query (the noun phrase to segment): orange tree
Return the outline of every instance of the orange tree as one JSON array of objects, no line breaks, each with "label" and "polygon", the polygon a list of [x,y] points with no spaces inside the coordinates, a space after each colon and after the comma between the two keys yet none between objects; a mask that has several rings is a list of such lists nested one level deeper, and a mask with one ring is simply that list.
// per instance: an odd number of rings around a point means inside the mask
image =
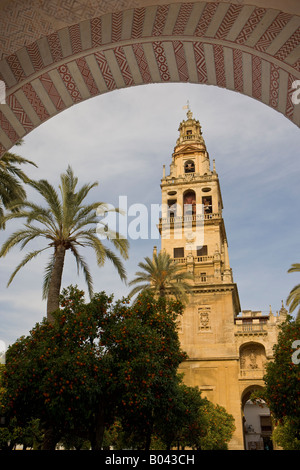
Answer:
[{"label": "orange tree", "polygon": [[266,373],[264,377],[265,387],[262,392],[261,396],[267,403],[275,422],[281,425],[288,423],[293,430],[293,435],[300,442],[300,419],[299,415],[300,403],[300,321],[288,316],[286,320],[280,327],[277,343],[273,346],[274,355],[274,359],[266,365]]},{"label": "orange tree", "polygon": [[63,291],[60,310],[55,313],[53,324],[45,319],[33,328],[29,336],[21,338],[8,349],[6,356],[6,369],[4,378],[6,411],[7,419],[15,417],[20,425],[24,425],[33,418],[38,418],[44,430],[44,449],[54,449],[56,442],[66,434],[89,438],[93,449],[101,449],[104,430],[118,415],[125,429],[129,427],[137,436],[142,434],[146,437],[141,446],[147,448],[155,420],[161,409],[172,382],[175,378],[178,365],[185,357],[179,346],[175,322],[176,315],[181,312],[181,304],[163,299],[155,300],[150,294],[142,295],[132,307],[124,300],[113,303],[113,299],[104,293],[96,294],[88,304],[84,303],[83,292],[73,286]]},{"label": "orange tree", "polygon": [[95,440],[95,435],[101,412],[101,401],[104,397],[105,391],[105,355],[101,354],[99,339],[101,328],[101,322],[107,310],[107,306],[112,299],[103,294],[95,296],[88,310],[83,300],[83,292],[75,288],[70,288],[61,299],[61,309],[56,312],[53,324],[45,319],[32,329],[29,336],[21,338],[7,350],[6,359],[5,381],[6,395],[6,408],[7,418],[16,417],[21,426],[25,426],[28,421],[33,418],[38,418],[45,432],[44,443],[44,449],[53,449],[56,443],[64,433],[83,431]]},{"label": "orange tree", "polygon": [[162,415],[162,419],[158,424],[157,433],[160,438],[166,445],[167,450],[175,446],[183,448],[186,447],[199,450],[226,450],[235,429],[234,420],[233,416],[227,413],[225,409],[219,405],[215,405],[205,398],[201,397],[201,392],[198,387],[190,387],[180,382],[174,389],[174,394],[169,400],[169,411]]},{"label": "orange tree", "polygon": [[157,421],[155,431],[160,440],[164,443],[167,450],[171,449],[171,447],[183,448],[187,446],[191,448],[199,448],[198,442],[200,437],[205,432],[204,424],[203,407],[206,401],[201,396],[201,392],[198,387],[190,387],[184,384],[179,376],[178,384],[174,383],[172,387],[172,392],[168,398],[168,402],[165,411]]},{"label": "orange tree", "polygon": [[115,321],[114,328],[104,329],[104,341],[113,356],[111,372],[116,388],[121,387],[120,399],[117,405],[117,416],[121,423],[125,438],[129,438],[136,448],[148,450],[150,447],[151,437],[155,431],[156,423],[161,421],[168,413],[171,399],[178,382],[177,370],[180,363],[186,358],[186,354],[181,350],[176,325],[176,316],[182,312],[182,304],[177,301],[168,300],[164,297],[156,298],[151,293],[142,293],[130,309],[125,305],[120,305],[114,311]]},{"label": "orange tree", "polygon": [[216,405],[206,399],[202,408],[202,432],[198,436],[198,448],[202,450],[228,450],[228,443],[232,437],[235,427],[233,415],[228,414],[225,408],[217,404]]}]

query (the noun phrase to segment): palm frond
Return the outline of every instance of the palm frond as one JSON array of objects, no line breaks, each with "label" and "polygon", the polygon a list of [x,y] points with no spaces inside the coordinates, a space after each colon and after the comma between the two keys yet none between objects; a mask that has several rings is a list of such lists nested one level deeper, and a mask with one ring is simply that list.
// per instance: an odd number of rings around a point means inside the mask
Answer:
[{"label": "palm frond", "polygon": [[42,180],[30,182],[30,185],[36,189],[42,196],[46,200],[53,215],[58,225],[61,225],[62,221],[62,209],[58,194],[54,187],[46,180],[42,179]]},{"label": "palm frond", "polygon": [[[130,286],[137,286],[130,292],[130,296],[142,290],[149,289],[153,290],[160,295],[164,295],[167,293],[174,296],[183,302],[187,302],[188,296],[192,289],[192,285],[188,282],[193,279],[192,274],[186,271],[183,271],[181,265],[177,264],[166,252],[161,252],[158,254],[154,254],[152,259],[149,257],[145,257],[145,259],[137,265],[144,271],[138,271],[135,273],[136,277],[131,281],[129,283]],[[142,284],[139,288],[138,284]]]},{"label": "palm frond", "polygon": [[9,286],[17,273],[21,268],[25,266],[28,262],[34,258],[39,254],[47,249],[49,247],[47,247],[45,248],[28,253],[15,269],[11,276],[10,277],[7,286]]},{"label": "palm frond", "polygon": [[286,302],[289,307],[289,311],[292,312],[299,306],[300,306],[300,284],[298,284],[292,289],[286,301]]},{"label": "palm frond", "polygon": [[111,250],[108,248],[104,247],[105,257],[111,261],[116,269],[122,281],[126,281],[127,277],[126,271],[119,257],[115,255],[115,253]]},{"label": "palm frond", "polygon": [[86,262],[75,247],[76,246],[72,245],[71,250],[75,258],[77,265],[77,271],[79,274],[79,269],[82,269],[83,272],[85,277],[86,285],[87,283],[90,298],[94,297],[93,296],[93,284],[92,277],[89,270],[88,266]]},{"label": "palm frond", "polygon": [[12,248],[19,243],[26,237],[31,235],[31,230],[23,229],[21,229],[11,234],[9,237],[3,244],[0,251],[0,257],[3,257],[7,255],[7,254],[10,250]]},{"label": "palm frond", "polygon": [[299,272],[300,270],[300,263],[294,263],[296,264],[292,264],[291,268],[288,271],[288,273],[295,272]]},{"label": "palm frond", "polygon": [[129,298],[131,298],[135,296],[137,294],[141,292],[145,292],[144,293],[148,292],[152,292],[153,290],[149,284],[142,284],[138,286],[137,286],[132,289],[128,295]]},{"label": "palm frond", "polygon": [[43,281],[42,296],[43,299],[47,299],[48,295],[51,278],[52,275],[55,262],[55,256],[54,252],[51,256],[49,261],[45,268],[44,279]]}]

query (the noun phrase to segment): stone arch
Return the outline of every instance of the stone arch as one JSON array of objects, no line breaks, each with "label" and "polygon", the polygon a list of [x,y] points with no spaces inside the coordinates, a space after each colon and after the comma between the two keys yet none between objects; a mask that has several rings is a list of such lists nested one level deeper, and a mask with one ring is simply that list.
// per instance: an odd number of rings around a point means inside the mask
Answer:
[{"label": "stone arch", "polygon": [[5,104],[0,105],[0,155],[12,147],[15,143],[42,123],[71,106],[94,96],[122,88],[151,83],[196,83],[216,86],[239,92],[262,102],[281,113],[297,125],[300,126],[300,107],[294,101],[296,80],[300,80],[300,53],[299,48],[300,26],[299,7],[296,0],[245,0],[195,1],[163,0],[83,1],[69,2],[65,0],[12,0],[2,2],[0,9],[3,35],[0,68],[0,78],[5,84],[6,91]]},{"label": "stone arch", "polygon": [[272,423],[269,409],[264,400],[260,400],[259,404],[250,401],[252,393],[263,389],[263,385],[253,384],[246,386],[241,395],[241,410],[243,431],[244,447],[245,451],[250,448],[263,450],[267,446],[272,449],[273,447],[271,439]]},{"label": "stone arch", "polygon": [[242,409],[243,409],[246,403],[250,398],[253,392],[257,391],[258,390],[262,390],[264,386],[260,385],[253,384],[248,386],[242,391],[241,398],[241,403]]}]

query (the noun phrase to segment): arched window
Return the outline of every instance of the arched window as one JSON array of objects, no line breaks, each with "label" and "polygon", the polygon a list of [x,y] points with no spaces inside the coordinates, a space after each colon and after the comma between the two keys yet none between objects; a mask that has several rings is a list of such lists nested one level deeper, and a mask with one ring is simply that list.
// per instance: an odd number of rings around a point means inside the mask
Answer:
[{"label": "arched window", "polygon": [[194,161],[190,160],[188,161],[186,161],[184,165],[184,173],[194,173],[195,171],[195,165]]},{"label": "arched window", "polygon": [[196,195],[194,191],[190,190],[186,192],[185,192],[183,196],[184,214],[185,215],[191,215],[196,213]]}]

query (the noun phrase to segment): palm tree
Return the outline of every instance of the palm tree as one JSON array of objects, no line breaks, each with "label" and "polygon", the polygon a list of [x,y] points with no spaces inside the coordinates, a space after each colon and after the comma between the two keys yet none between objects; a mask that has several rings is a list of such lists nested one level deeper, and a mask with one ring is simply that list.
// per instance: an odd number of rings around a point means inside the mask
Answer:
[{"label": "palm tree", "polygon": [[[291,314],[298,306],[300,306],[300,284],[297,284],[291,291],[287,299],[286,303],[290,306],[289,310]],[[300,263],[294,263],[296,264],[292,264],[291,268],[287,271],[290,273],[291,272],[299,272],[300,270]],[[299,309],[297,315],[297,319],[300,320],[300,307]]]},{"label": "palm tree", "polygon": [[0,228],[5,229],[4,214],[4,210],[8,209],[18,201],[24,201],[26,197],[26,192],[22,184],[23,183],[28,183],[29,179],[19,166],[27,163],[36,166],[35,163],[11,152],[6,152],[0,159]]},{"label": "palm tree", "polygon": [[174,261],[164,250],[158,254],[154,253],[153,256],[153,260],[146,256],[145,262],[141,262],[137,265],[144,271],[139,271],[135,273],[137,277],[128,284],[131,286],[136,285],[129,294],[129,297],[132,297],[139,292],[144,291],[148,291],[153,292],[160,297],[164,297],[168,294],[175,296],[179,301],[186,302],[188,297],[187,293],[191,292],[191,285],[188,281],[193,279],[192,274],[182,270],[182,266]]},{"label": "palm tree", "polygon": [[104,232],[106,239],[111,241],[113,245],[120,253],[124,259],[128,259],[128,240],[119,238],[117,232],[113,232],[107,227],[102,232],[96,212],[100,207],[108,211],[106,204],[99,202],[88,204],[82,204],[91,189],[97,186],[97,182],[90,184],[86,184],[76,191],[78,180],[74,175],[72,170],[69,166],[65,174],[61,174],[60,195],[47,180],[41,180],[29,183],[41,194],[48,206],[46,207],[27,201],[17,204],[19,211],[6,216],[6,220],[20,217],[27,218],[24,228],[13,233],[3,245],[0,251],[0,257],[5,256],[11,248],[20,244],[22,249],[30,242],[41,236],[49,242],[46,247],[29,252],[13,272],[8,282],[10,284],[18,271],[39,254],[47,249],[52,248],[53,252],[46,267],[43,285],[43,298],[47,300],[47,316],[50,322],[53,318],[51,314],[59,307],[59,297],[66,251],[70,250],[74,256],[77,264],[77,269],[81,268],[84,274],[90,296],[94,295],[92,279],[87,263],[78,250],[79,246],[92,248],[96,255],[97,265],[103,266],[106,259],[110,260],[116,268],[122,280],[126,280],[126,273],[121,261],[112,250],[106,247],[101,241]]}]

